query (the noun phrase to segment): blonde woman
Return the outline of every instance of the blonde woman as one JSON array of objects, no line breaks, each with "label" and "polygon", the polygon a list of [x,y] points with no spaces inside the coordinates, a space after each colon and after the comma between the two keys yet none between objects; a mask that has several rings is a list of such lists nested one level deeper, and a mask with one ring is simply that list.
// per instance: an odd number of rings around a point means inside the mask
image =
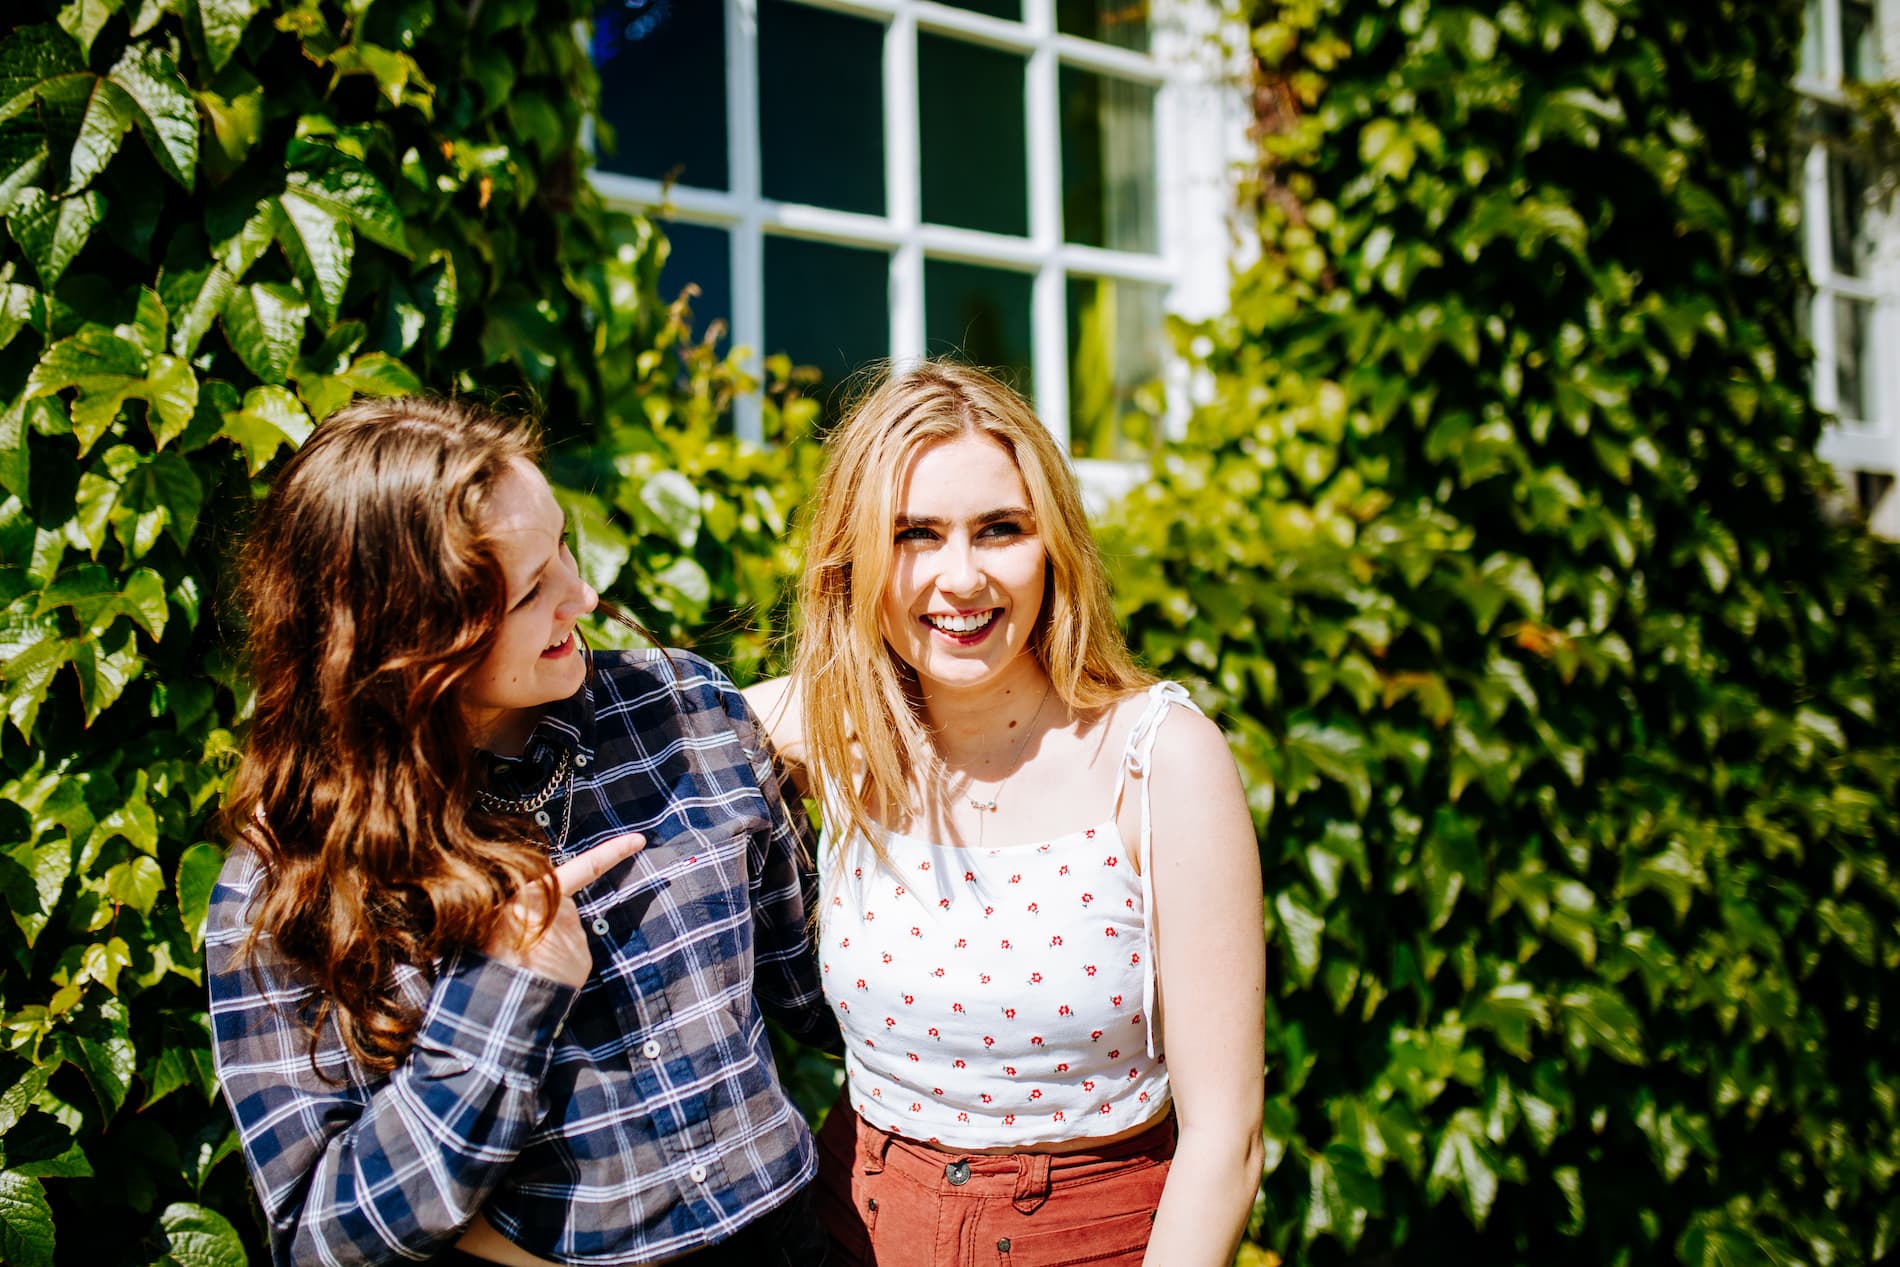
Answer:
[{"label": "blonde woman", "polygon": [[825,994],[846,1036],[846,1090],[820,1137],[820,1209],[845,1263],[1115,1263],[1209,1267],[1231,1262],[1261,1171],[1264,957],[1258,856],[1240,782],[1221,735],[1175,683],[1156,683],[1133,664],[1113,619],[1105,579],[1065,457],[1024,401],[992,376],[954,363],[924,363],[886,376],[836,430],[813,508],[793,674],[748,692],[789,766],[822,808],[820,951]]}]

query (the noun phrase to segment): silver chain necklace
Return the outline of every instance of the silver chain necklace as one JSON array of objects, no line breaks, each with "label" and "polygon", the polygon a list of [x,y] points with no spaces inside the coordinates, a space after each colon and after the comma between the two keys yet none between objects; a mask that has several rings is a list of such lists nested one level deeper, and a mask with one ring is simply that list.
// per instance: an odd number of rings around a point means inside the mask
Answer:
[{"label": "silver chain necklace", "polygon": [[1046,681],[1044,691],[1025,728],[1025,732],[1012,757],[1011,766],[1008,772],[992,791],[987,799],[980,799],[974,796],[968,797],[968,804],[973,811],[995,813],[998,807],[998,798],[1004,787],[1018,770],[1030,736],[1050,693],[1052,682]]},{"label": "silver chain necklace", "polygon": [[[524,798],[503,798],[485,790],[476,792],[476,803],[489,812],[506,814],[529,813],[536,824],[549,834],[552,840],[552,854],[558,859],[562,854],[571,824],[573,800],[573,773],[569,753],[564,749],[548,782],[537,792]],[[552,817],[545,806],[558,795],[562,795],[562,817],[558,835],[551,830]]]}]

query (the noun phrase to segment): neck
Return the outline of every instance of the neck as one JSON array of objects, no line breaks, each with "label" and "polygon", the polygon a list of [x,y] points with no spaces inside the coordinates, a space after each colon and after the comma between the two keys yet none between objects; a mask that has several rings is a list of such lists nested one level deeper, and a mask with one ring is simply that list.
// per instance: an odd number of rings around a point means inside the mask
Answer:
[{"label": "neck", "polygon": [[499,710],[487,715],[471,715],[469,719],[469,733],[477,748],[497,756],[512,758],[521,754],[539,716],[539,710],[529,709]]},{"label": "neck", "polygon": [[949,767],[973,769],[979,778],[993,777],[998,760],[1013,755],[1019,748],[1040,706],[1044,723],[1060,711],[1050,680],[1033,656],[1025,654],[993,682],[965,689],[926,688],[923,693],[923,711],[940,756]]}]

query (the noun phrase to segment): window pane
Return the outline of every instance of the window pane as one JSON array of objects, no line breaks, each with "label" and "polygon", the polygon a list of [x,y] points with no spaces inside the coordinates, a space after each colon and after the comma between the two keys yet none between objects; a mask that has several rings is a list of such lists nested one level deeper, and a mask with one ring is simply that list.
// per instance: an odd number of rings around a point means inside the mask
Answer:
[{"label": "window pane", "polygon": [[885,208],[883,137],[882,24],[780,0],[767,0],[759,6],[759,88],[763,193],[771,198],[882,216]]},{"label": "window pane", "polygon": [[977,365],[997,370],[1026,398],[1032,395],[1030,310],[1033,279],[1027,274],[940,260],[925,261],[925,348],[929,355],[956,354]]},{"label": "window pane", "polygon": [[1143,389],[1157,383],[1163,370],[1164,344],[1163,288],[1096,278],[1070,278],[1067,288],[1070,365],[1070,451],[1077,457],[1124,459],[1145,457],[1157,443],[1160,422],[1158,392]]},{"label": "window pane", "polygon": [[863,364],[889,356],[888,253],[882,252],[781,237],[767,237],[764,246],[764,296],[765,338],[767,353],[786,352],[795,364],[818,368],[826,385],[835,384]]},{"label": "window pane", "polygon": [[702,337],[714,321],[724,323],[725,332],[720,341],[722,347],[729,343],[731,319],[731,279],[729,233],[723,229],[680,222],[667,222],[661,226],[669,244],[669,254],[660,274],[659,291],[662,299],[671,303],[688,284],[697,286],[701,294],[689,301],[695,335]]},{"label": "window pane", "polygon": [[1025,119],[1025,61],[1022,57],[942,37],[920,34],[918,42],[923,219],[934,223],[1026,237],[1028,225]]},{"label": "window pane", "polygon": [[619,0],[596,10],[592,53],[601,79],[601,118],[613,135],[604,138],[596,162],[600,170],[658,179],[671,177],[688,186],[728,189],[723,3],[671,3],[667,0]]},{"label": "window pane", "polygon": [[1070,242],[1122,250],[1152,252],[1158,247],[1154,189],[1154,88],[1065,66],[1061,71],[1064,237]]},{"label": "window pane", "polygon": [[1873,5],[1866,0],[1840,0],[1842,27],[1841,41],[1844,79],[1853,82],[1871,82],[1882,78]]},{"label": "window pane", "polygon": [[1843,154],[1831,153],[1828,158],[1828,195],[1830,248],[1833,269],[1839,274],[1866,278],[1871,270],[1874,247],[1872,228],[1867,215],[1868,186],[1866,173],[1860,164]]},{"label": "window pane", "polygon": [[1874,306],[1869,302],[1837,296],[1834,301],[1835,313],[1835,368],[1838,398],[1837,415],[1845,421],[1869,422],[1876,416],[1873,397],[1874,339]]},{"label": "window pane", "polygon": [[1822,43],[1823,14],[1820,0],[1807,0],[1802,41],[1800,52],[1800,75],[1816,79],[1825,79],[1825,70]]},{"label": "window pane", "polygon": [[1149,3],[1145,0],[1057,0],[1057,23],[1059,32],[1144,52],[1149,48]]},{"label": "window pane", "polygon": [[943,0],[943,2],[953,7],[991,16],[1016,21],[1022,20],[1022,0]]}]

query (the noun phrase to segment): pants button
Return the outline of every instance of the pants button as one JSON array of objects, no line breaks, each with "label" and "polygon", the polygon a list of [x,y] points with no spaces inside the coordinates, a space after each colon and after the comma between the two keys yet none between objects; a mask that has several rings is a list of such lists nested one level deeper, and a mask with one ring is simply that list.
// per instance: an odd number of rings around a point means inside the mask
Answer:
[{"label": "pants button", "polygon": [[999,1252],[1006,1253],[1010,1251],[1011,1245],[1010,1239],[1006,1237],[998,1239],[997,1248]]},{"label": "pants button", "polygon": [[947,1164],[945,1168],[946,1179],[954,1186],[961,1186],[967,1182],[970,1177],[970,1167],[967,1161],[958,1161]]}]

